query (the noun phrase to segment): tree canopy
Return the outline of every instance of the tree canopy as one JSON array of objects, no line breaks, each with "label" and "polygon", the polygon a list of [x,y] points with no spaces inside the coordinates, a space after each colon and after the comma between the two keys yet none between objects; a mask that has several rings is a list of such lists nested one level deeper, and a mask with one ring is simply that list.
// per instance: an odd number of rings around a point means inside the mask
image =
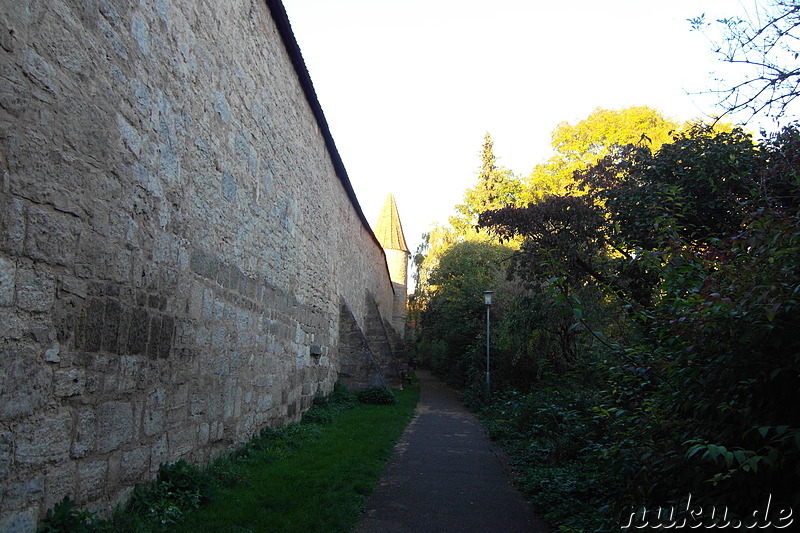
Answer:
[{"label": "tree canopy", "polygon": [[646,146],[653,150],[670,140],[672,133],[679,129],[679,123],[665,117],[659,111],[647,106],[625,108],[618,110],[597,109],[586,118],[573,125],[563,121],[551,134],[553,154],[549,160],[536,166],[526,180],[526,189],[523,199],[525,203],[539,200],[549,194],[563,194],[574,183],[573,176],[575,172],[584,170],[619,147],[631,144]]}]

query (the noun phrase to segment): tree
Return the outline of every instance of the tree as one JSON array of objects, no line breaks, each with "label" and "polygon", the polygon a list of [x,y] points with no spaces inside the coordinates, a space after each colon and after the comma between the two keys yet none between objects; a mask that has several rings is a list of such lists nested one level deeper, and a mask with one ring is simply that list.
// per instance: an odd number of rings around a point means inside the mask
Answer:
[{"label": "tree", "polygon": [[[488,289],[498,290],[504,277],[503,262],[514,252],[507,247],[484,242],[467,241],[454,244],[442,254],[436,267],[430,275],[427,306],[421,311],[418,335],[421,340],[420,350],[429,361],[433,369],[450,381],[460,386],[470,385],[482,381],[478,377],[485,368],[485,309],[482,292]],[[496,315],[502,306],[500,302],[509,298],[499,299],[493,310]]]},{"label": "tree", "polygon": [[[579,197],[548,198],[527,208],[490,211],[481,215],[480,224],[502,235],[525,235],[519,262],[533,279],[551,275],[549,284],[559,289],[553,293],[573,308],[577,325],[586,323],[585,307],[572,297],[583,295],[590,284],[618,295],[618,309],[629,309],[628,335],[604,345],[610,352],[593,366],[599,382],[605,383],[594,421],[604,424],[609,437],[595,447],[594,460],[624,477],[638,506],[678,501],[690,491],[700,506],[724,499],[735,507],[746,507],[755,495],[774,491],[791,505],[800,504],[796,480],[800,472],[800,408],[795,398],[800,387],[800,346],[794,326],[798,309],[800,249],[800,151],[797,131],[791,127],[756,146],[741,129],[721,132],[699,126],[679,135],[653,153],[645,145],[618,148],[578,177],[587,194]],[[582,246],[571,249],[570,240]]]},{"label": "tree", "polygon": [[696,243],[737,231],[748,208],[742,203],[754,196],[760,186],[759,173],[764,167],[764,154],[749,134],[738,128],[724,132],[702,124],[696,124],[654,152],[647,147],[629,145],[604,158],[592,167],[575,175],[580,185],[597,207],[605,211],[614,224],[618,248],[630,251],[637,247],[652,249],[658,245],[660,226],[671,224],[681,232],[683,238]]},{"label": "tree", "polygon": [[800,0],[771,0],[762,4],[754,3],[753,10],[746,19],[735,17],[717,19],[716,24],[706,23],[705,14],[689,20],[694,30],[704,30],[708,36],[709,30],[718,29],[720,33],[717,37],[709,36],[714,52],[725,62],[743,67],[740,80],[716,91],[720,97],[720,105],[729,113],[744,111],[750,114],[747,120],[764,111],[768,116],[777,118],[786,114],[787,108],[800,94],[800,65],[797,60],[800,52]]},{"label": "tree", "polygon": [[669,141],[673,132],[679,129],[678,123],[666,118],[655,109],[645,106],[640,106],[615,110],[597,109],[585,119],[574,125],[567,122],[560,123],[552,133],[551,144],[554,154],[548,161],[535,167],[526,182],[527,186],[524,197],[525,203],[534,202],[548,195],[557,195],[564,194],[570,186],[574,184],[573,173],[584,170],[618,147],[630,144],[642,144],[655,151],[664,143]]},{"label": "tree", "polygon": [[465,190],[464,203],[454,206],[458,214],[450,218],[450,222],[458,234],[465,235],[473,233],[479,214],[485,210],[496,209],[509,205],[514,205],[518,203],[522,188],[520,181],[516,179],[512,171],[497,165],[497,159],[495,155],[491,135],[486,132],[481,153],[481,167],[478,173],[477,184],[472,188]]}]

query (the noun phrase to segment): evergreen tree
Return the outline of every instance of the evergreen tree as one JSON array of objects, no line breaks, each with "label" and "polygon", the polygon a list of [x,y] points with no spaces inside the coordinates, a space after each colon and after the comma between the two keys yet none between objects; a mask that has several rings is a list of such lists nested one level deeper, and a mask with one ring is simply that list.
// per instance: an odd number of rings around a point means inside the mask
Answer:
[{"label": "evergreen tree", "polygon": [[514,175],[512,171],[498,165],[491,136],[487,131],[484,137],[484,141],[481,153],[481,164],[476,185],[465,191],[463,203],[454,207],[458,214],[450,218],[450,222],[457,234],[463,237],[474,236],[478,217],[483,211],[497,209],[504,207],[517,205],[522,189],[521,183]]}]

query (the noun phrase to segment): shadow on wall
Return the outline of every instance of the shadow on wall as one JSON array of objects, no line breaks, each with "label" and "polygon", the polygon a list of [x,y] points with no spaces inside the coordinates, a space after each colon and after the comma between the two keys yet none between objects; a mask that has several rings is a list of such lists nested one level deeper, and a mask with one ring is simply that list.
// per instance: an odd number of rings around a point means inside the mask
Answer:
[{"label": "shadow on wall", "polygon": [[339,380],[351,390],[357,390],[377,386],[387,386],[395,388],[402,388],[401,372],[406,371],[407,352],[403,341],[393,327],[380,314],[374,300],[367,303],[366,331],[362,331],[347,303],[342,298],[340,306],[339,358],[340,364]]}]

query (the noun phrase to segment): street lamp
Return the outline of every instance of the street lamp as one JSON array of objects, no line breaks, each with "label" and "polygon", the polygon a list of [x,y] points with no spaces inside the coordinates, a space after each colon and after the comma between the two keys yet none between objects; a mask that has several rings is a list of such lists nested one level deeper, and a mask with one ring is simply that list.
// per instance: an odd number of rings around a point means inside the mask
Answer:
[{"label": "street lamp", "polygon": [[490,310],[492,303],[492,299],[493,291],[483,291],[484,298],[486,309],[486,380],[487,394],[491,392],[490,377]]}]

